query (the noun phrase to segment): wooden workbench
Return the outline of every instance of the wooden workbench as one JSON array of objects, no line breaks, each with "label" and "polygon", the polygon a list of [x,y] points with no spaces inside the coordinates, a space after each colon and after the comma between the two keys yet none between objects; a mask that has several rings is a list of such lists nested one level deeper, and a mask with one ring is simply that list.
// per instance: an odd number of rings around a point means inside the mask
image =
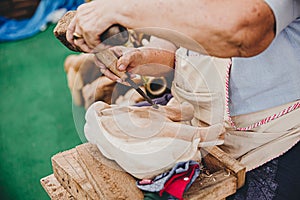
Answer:
[{"label": "wooden workbench", "polygon": [[[52,157],[53,174],[41,179],[41,184],[49,195],[52,200],[64,199],[62,200],[71,199],[96,199],[114,200],[121,199],[135,200],[143,199],[143,194],[135,185],[136,180],[130,175],[124,171],[113,161],[106,159],[101,153],[95,145],[89,143],[85,143],[74,148],[57,154]],[[211,200],[224,199],[228,196],[236,192],[236,189],[240,188],[244,183],[245,179],[245,167],[241,165],[234,159],[229,156],[217,147],[210,148],[202,148],[202,155],[206,155],[203,159],[204,164],[209,171],[210,175],[201,174],[184,195],[184,199],[192,200],[197,199],[204,199]]]}]

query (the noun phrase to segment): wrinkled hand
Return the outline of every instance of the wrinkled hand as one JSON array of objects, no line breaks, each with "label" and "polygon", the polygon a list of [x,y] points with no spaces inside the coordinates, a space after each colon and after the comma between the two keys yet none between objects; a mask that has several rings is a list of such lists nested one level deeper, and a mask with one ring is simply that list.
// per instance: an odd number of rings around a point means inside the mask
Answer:
[{"label": "wrinkled hand", "polygon": [[[100,44],[100,36],[106,29],[112,25],[118,23],[115,21],[118,12],[113,12],[118,9],[117,6],[111,6],[111,4],[117,5],[121,5],[122,3],[113,2],[109,1],[104,1],[98,0],[96,1],[92,1],[88,3],[83,4],[78,7],[75,17],[72,20],[67,30],[66,37],[69,43],[80,48],[83,52],[92,52],[95,47]],[[81,37],[77,39],[72,35],[75,33]]]},{"label": "wrinkled hand", "polygon": [[[122,46],[117,46],[109,48],[115,54],[118,59],[117,64],[117,69],[121,72],[126,72],[124,71],[130,72],[133,76],[130,78],[134,78],[134,74],[137,74],[145,76],[153,76],[159,77],[167,74],[173,70],[175,57],[174,52],[170,51],[163,50],[155,48],[149,48],[145,47],[137,48],[130,48]],[[101,68],[101,72],[106,76],[112,80],[122,82],[122,80],[111,72],[98,60],[96,60],[96,64]]]},{"label": "wrinkled hand", "polygon": [[[144,60],[143,54],[139,49],[126,47],[122,46],[114,46],[116,47],[111,47],[110,50],[115,54],[118,59],[117,65],[117,69],[121,72],[125,72],[125,71],[133,73],[133,69],[143,64],[145,59]],[[103,74],[109,78],[114,81],[121,82],[123,81],[109,70],[108,70],[104,64],[95,57],[95,62],[98,67],[100,67],[100,69]],[[135,77],[134,76],[133,74],[131,78]]]}]

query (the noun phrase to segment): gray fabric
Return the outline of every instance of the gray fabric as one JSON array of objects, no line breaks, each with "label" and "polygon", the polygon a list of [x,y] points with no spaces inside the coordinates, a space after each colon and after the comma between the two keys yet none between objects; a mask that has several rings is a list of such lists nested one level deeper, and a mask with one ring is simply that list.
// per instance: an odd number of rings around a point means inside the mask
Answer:
[{"label": "gray fabric", "polygon": [[276,24],[276,33],[277,35],[289,24],[296,18],[300,16],[300,1],[298,0],[286,0],[282,1],[278,0],[265,0],[265,1],[271,8],[275,16]]},{"label": "gray fabric", "polygon": [[229,91],[230,99],[230,112],[232,116],[250,113],[270,108],[300,99],[300,22],[300,18],[296,18],[287,28],[282,31],[269,47],[269,48],[257,56],[249,58],[233,58],[233,60],[230,77],[230,87]]}]

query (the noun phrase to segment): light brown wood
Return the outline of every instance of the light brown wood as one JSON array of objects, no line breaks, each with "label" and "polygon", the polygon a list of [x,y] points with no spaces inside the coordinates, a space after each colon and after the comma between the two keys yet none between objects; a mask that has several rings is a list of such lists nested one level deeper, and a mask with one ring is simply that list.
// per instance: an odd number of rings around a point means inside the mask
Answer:
[{"label": "light brown wood", "polygon": [[[52,176],[56,182],[53,187],[62,189],[54,189],[55,191],[59,190],[61,194],[55,194],[68,197],[68,193],[74,199],[131,199],[143,199],[143,194],[135,185],[136,180],[130,175],[121,169],[115,162],[105,158],[94,144],[87,143],[78,146],[72,149],[58,154],[52,157],[53,169],[55,177]],[[203,159],[203,163],[212,175],[201,174],[192,185],[190,189],[184,194],[184,199],[191,200],[201,199],[208,200],[219,200],[224,199],[230,195],[235,193],[239,185],[243,186],[245,178],[245,168],[244,166],[217,147],[201,148]],[[41,180],[42,185],[52,199],[53,194],[50,194],[52,183],[45,188],[46,182]]]},{"label": "light brown wood", "polygon": [[112,103],[112,97],[113,93],[116,83],[105,76],[101,76],[92,82],[88,84],[85,85],[82,89],[82,95],[84,99],[84,105],[86,109],[93,103],[100,100],[110,104]]},{"label": "light brown wood", "polygon": [[228,169],[237,179],[237,188],[239,188],[243,186],[245,182],[246,167],[239,163],[238,161],[231,157],[223,151],[219,148],[219,147],[215,146],[214,147],[210,147],[202,148],[202,155],[204,155],[204,161],[207,166],[208,170],[209,168],[211,172],[222,169]]},{"label": "light brown wood", "polygon": [[124,79],[128,77],[127,76],[125,73],[126,72],[122,72],[117,69],[117,63],[118,59],[114,53],[109,49],[106,48],[108,47],[102,47],[100,44],[97,48],[97,50],[100,50],[95,55],[97,58],[99,60],[114,74],[118,77],[122,79],[122,80],[126,80]]},{"label": "light brown wood", "polygon": [[77,146],[76,149],[81,160],[82,165],[88,175],[90,180],[99,196],[105,199],[112,199],[116,200],[120,199],[124,200],[127,199],[129,200],[136,199],[134,200],[143,199],[143,193],[137,188],[135,182],[137,181],[131,176],[125,172],[114,162],[105,158],[100,152],[96,146],[92,144],[87,143],[82,145]]},{"label": "light brown wood", "polygon": [[50,175],[45,177],[40,180],[40,182],[43,187],[51,199],[52,200],[75,200],[75,198],[66,190],[64,188],[57,180],[53,174]]},{"label": "light brown wood", "polygon": [[96,199],[94,200],[100,199],[99,197],[90,183],[80,165],[77,160],[77,156],[78,156],[75,148],[58,154],[52,157],[52,163],[54,174],[57,179],[64,188],[77,199]]},{"label": "light brown wood", "polygon": [[212,174],[208,177],[201,176],[194,182],[189,190],[185,193],[184,198],[184,199],[193,200],[199,200],[197,199],[206,200],[220,200],[236,192],[236,177],[232,175],[227,175],[229,174],[225,171],[221,170]]},{"label": "light brown wood", "polygon": [[[116,99],[115,104],[123,106],[127,106],[136,104],[137,103],[146,100],[134,89],[130,89],[123,95],[118,95],[120,96]],[[146,93],[145,89],[144,87],[140,87],[145,93]]]},{"label": "light brown wood", "polygon": [[76,11],[68,11],[58,22],[56,26],[53,31],[54,34],[56,38],[60,40],[66,47],[73,51],[83,52],[82,51],[80,48],[76,47],[75,47],[67,41],[66,36],[66,31],[71,21],[76,14]]},{"label": "light brown wood", "polygon": [[78,106],[84,105],[84,101],[82,91],[83,87],[88,84],[92,82],[100,76],[101,76],[100,68],[96,66],[95,62],[94,61],[94,55],[90,54],[82,54],[76,55],[70,54],[72,55],[67,56],[64,63],[64,68],[67,75],[68,86],[72,95],[72,99],[74,104]]},{"label": "light brown wood", "polygon": [[77,72],[72,68],[71,67],[68,71],[67,76],[68,85],[70,92],[72,96],[72,101],[75,105],[79,106],[83,105],[83,101],[82,92],[81,90],[83,86],[83,82],[81,77],[79,74],[79,72]]}]

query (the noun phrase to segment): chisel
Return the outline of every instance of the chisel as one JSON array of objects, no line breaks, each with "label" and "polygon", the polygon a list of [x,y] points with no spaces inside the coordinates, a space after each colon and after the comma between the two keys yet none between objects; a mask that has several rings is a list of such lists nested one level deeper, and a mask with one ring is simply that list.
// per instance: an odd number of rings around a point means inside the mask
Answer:
[{"label": "chisel", "polygon": [[143,97],[144,97],[147,102],[151,104],[153,108],[158,109],[158,105],[154,103],[150,97],[145,93],[139,87],[134,81],[130,79],[130,74],[127,72],[120,72],[117,68],[117,63],[118,59],[116,56],[106,45],[114,46],[123,44],[127,42],[129,37],[128,34],[127,30],[123,27],[119,25],[115,25],[111,27],[106,31],[105,30],[105,35],[103,34],[100,36],[102,43],[99,44],[95,50],[95,55],[98,60],[102,63],[114,74],[118,77],[125,81],[133,88]]}]

